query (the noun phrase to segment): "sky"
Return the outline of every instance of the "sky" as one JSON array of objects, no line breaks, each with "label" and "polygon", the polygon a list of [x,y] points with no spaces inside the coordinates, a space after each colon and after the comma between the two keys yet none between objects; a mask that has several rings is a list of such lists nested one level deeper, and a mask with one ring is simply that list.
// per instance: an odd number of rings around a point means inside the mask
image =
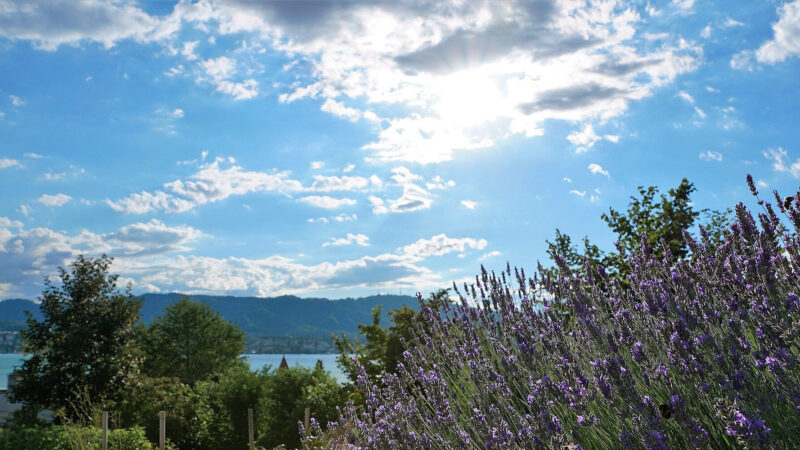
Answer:
[{"label": "sky", "polygon": [[192,1],[0,0],[0,298],[37,298],[46,280],[79,255],[114,257],[112,271],[135,291],[226,295],[328,297],[425,293],[473,279],[483,265],[491,271],[514,265],[533,271],[539,261],[547,264],[547,244],[557,228],[576,239],[587,236],[605,250],[613,249],[614,236],[599,217],[611,207],[623,211],[639,186],[676,187],[684,177],[695,183],[694,208],[726,209],[741,201],[753,206],[744,175],[751,173],[766,200],[774,188],[786,195],[797,191],[800,169],[800,1],[681,0],[381,1]]}]

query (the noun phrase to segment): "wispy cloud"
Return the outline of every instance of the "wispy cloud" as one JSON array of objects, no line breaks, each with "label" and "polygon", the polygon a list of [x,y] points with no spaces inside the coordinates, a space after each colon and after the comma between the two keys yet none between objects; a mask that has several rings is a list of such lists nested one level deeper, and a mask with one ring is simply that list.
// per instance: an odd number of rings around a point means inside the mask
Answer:
[{"label": "wispy cloud", "polygon": [[607,176],[605,177],[610,177],[610,175],[608,171],[598,164],[594,163],[590,163],[588,167],[589,171],[594,174],[601,174]]},{"label": "wispy cloud", "polygon": [[66,204],[71,200],[71,196],[61,193],[59,193],[54,195],[44,194],[38,198],[38,202],[46,206],[55,207],[60,207]]},{"label": "wispy cloud", "polygon": [[334,238],[322,244],[322,247],[333,246],[342,246],[355,244],[361,246],[369,246],[369,237],[363,234],[359,234],[347,233],[346,237],[342,238]]}]

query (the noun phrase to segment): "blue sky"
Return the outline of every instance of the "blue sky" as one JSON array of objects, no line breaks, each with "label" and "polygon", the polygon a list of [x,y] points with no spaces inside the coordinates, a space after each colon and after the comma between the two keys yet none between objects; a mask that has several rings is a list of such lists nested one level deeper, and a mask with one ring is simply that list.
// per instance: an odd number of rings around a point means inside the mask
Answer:
[{"label": "blue sky", "polygon": [[115,256],[113,270],[137,292],[172,292],[270,296],[282,294],[336,297],[433,290],[473,278],[482,264],[496,270],[508,263],[534,270],[556,228],[577,238],[585,235],[610,250],[614,239],[599,217],[610,207],[623,210],[639,185],[656,185],[665,191],[686,177],[699,188],[693,198],[696,207],[723,209],[750,198],[743,178],[751,172],[762,191],[796,192],[800,175],[800,1],[664,1],[317,2],[185,1],[0,1],[0,298],[37,296],[45,278],[79,254]]}]

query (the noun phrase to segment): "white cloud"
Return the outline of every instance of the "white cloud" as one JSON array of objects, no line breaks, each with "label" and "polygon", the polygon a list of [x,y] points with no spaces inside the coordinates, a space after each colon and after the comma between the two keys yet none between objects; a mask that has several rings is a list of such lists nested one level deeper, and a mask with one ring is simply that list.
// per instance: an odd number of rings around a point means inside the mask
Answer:
[{"label": "white cloud", "polygon": [[765,189],[769,187],[769,184],[763,180],[759,179],[756,183],[759,188]]},{"label": "white cloud", "polygon": [[713,93],[719,93],[720,91],[712,86],[706,85],[705,87],[706,91]]},{"label": "white cloud", "polygon": [[349,164],[349,165],[345,167],[342,171],[344,173],[348,173],[354,170],[355,168],[355,164]]},{"label": "white cloud", "polygon": [[596,174],[601,174],[610,177],[610,175],[608,171],[604,169],[603,168],[603,167],[595,163],[591,163],[588,167],[591,173]]},{"label": "white cloud", "polygon": [[354,213],[352,214],[340,214],[335,216],[329,217],[324,217],[312,218],[306,219],[310,223],[321,223],[340,222],[338,223],[354,221],[358,220],[358,216]]},{"label": "white cloud", "polygon": [[695,99],[687,92],[683,90],[682,90],[678,92],[677,96],[678,96],[689,103],[695,104]]},{"label": "white cloud", "polygon": [[57,193],[59,194],[53,195],[44,194],[38,198],[38,202],[44,205],[52,207],[60,207],[64,205],[71,200],[71,196],[61,193]]},{"label": "white cloud", "polygon": [[702,119],[706,118],[707,116],[707,114],[700,108],[696,106],[694,108],[696,114]]},{"label": "white cloud", "polygon": [[369,180],[372,185],[378,188],[382,187],[383,186],[383,182],[378,176],[374,174],[370,176]]},{"label": "white cloud", "polygon": [[500,251],[495,250],[484,254],[480,257],[478,258],[480,262],[481,261],[491,258],[499,256],[502,254]]},{"label": "white cloud", "polygon": [[[57,266],[65,266],[78,255],[97,256],[104,253],[116,256],[115,267],[119,261],[134,261],[140,258],[150,258],[172,252],[180,252],[189,250],[188,244],[206,236],[197,230],[188,226],[168,226],[156,220],[144,223],[135,223],[121,228],[114,232],[101,234],[85,231],[71,235],[44,228],[25,229],[21,223],[0,217],[0,283],[11,283],[18,295],[35,286],[41,286],[42,277],[56,275]],[[151,270],[158,272],[158,265],[152,265]],[[151,265],[154,260],[148,259]]]},{"label": "white cloud", "polygon": [[24,106],[27,103],[23,99],[15,95],[9,95],[9,98],[13,106],[18,107]]},{"label": "white cloud", "polygon": [[378,197],[372,195],[367,198],[372,206],[372,210],[373,214],[378,215],[384,214],[388,213],[388,209],[385,205],[384,200]]},{"label": "white cloud", "polygon": [[569,193],[580,197],[585,197],[586,193],[586,191],[572,190],[570,190]]},{"label": "white cloud", "polygon": [[351,191],[363,189],[370,184],[369,180],[363,177],[343,176],[330,176],[314,175],[314,181],[309,189],[311,191],[319,192],[342,191]]},{"label": "white cloud", "polygon": [[753,68],[753,59],[754,53],[750,50],[744,50],[733,55],[730,62],[730,66],[734,69],[741,70],[746,70],[751,71]]},{"label": "white cloud", "polygon": [[242,195],[255,192],[298,192],[304,190],[300,182],[288,178],[289,172],[280,172],[268,173],[243,170],[241,167],[233,165],[227,168],[219,167],[222,160],[218,158],[214,161],[204,165],[187,180],[176,180],[165,184],[164,188],[169,192],[159,190],[154,192],[143,191],[115,201],[106,199],[106,203],[114,210],[127,213],[140,214],[156,210],[163,210],[169,212],[184,212],[204,204],[220,201],[235,195]]},{"label": "white cloud", "polygon": [[179,108],[176,108],[172,110],[171,115],[176,118],[183,118],[184,116],[184,112],[183,110]]},{"label": "white cloud", "polygon": [[430,208],[435,197],[430,191],[435,190],[447,189],[455,185],[455,182],[451,180],[445,181],[439,176],[434,177],[431,181],[425,183],[425,187],[422,187],[423,177],[413,173],[405,167],[400,166],[392,169],[391,181],[394,186],[399,186],[402,190],[402,194],[397,199],[385,199],[370,195],[369,200],[373,208],[373,214],[384,214],[388,212],[400,213],[409,212]]},{"label": "white cloud", "polygon": [[[167,74],[192,73],[199,84],[213,86],[218,91],[241,101],[260,94],[256,75],[263,71],[263,62],[247,58],[268,46],[303,64],[290,65],[295,83],[275,85],[281,101],[289,102],[309,97],[320,99],[325,110],[352,120],[358,118],[385,123],[374,140],[363,147],[371,153],[368,160],[430,163],[452,159],[457,151],[484,149],[514,134],[541,136],[544,125],[550,119],[586,122],[619,116],[634,102],[648,96],[683,73],[695,70],[702,59],[702,47],[677,36],[660,38],[657,44],[633,40],[643,21],[636,10],[614,0],[602,3],[547,0],[502,3],[445,2],[432,9],[413,2],[352,2],[330,3],[299,12],[293,2],[178,2],[169,14],[151,15],[130,2],[74,2],[58,0],[31,7],[21,0],[10,0],[0,14],[0,33],[11,39],[31,40],[44,49],[54,50],[63,44],[98,42],[109,48],[122,40],[157,42],[183,57],[188,67],[177,66]],[[203,59],[196,55],[196,41],[187,41],[177,48],[171,47],[184,26],[224,35],[250,33],[239,48],[225,56]],[[378,113],[363,108],[372,106],[393,112],[391,119],[381,119]],[[693,0],[680,0],[674,4],[684,11],[691,8]],[[648,4],[649,15],[659,14]]]},{"label": "white cloud", "polygon": [[198,57],[195,52],[195,50],[198,44],[198,41],[185,41],[181,49],[181,55],[189,61],[192,61],[198,59]]},{"label": "white cloud", "polygon": [[719,152],[712,151],[710,150],[705,151],[707,152],[702,152],[698,155],[701,160],[710,161],[715,161],[719,162],[723,160],[723,155]]},{"label": "white cloud", "polygon": [[30,206],[25,204],[21,204],[18,209],[18,211],[26,217],[29,216],[30,212],[31,212],[31,208]]},{"label": "white cloud", "polygon": [[331,98],[328,98],[320,107],[321,110],[352,121],[358,121],[363,115],[362,111],[346,106],[342,103]]},{"label": "white cloud", "polygon": [[[325,110],[356,121],[364,103],[378,107],[406,106],[410,114],[386,119],[376,139],[363,147],[372,152],[369,160],[431,163],[451,159],[457,151],[486,148],[512,134],[541,135],[544,122],[550,119],[577,121],[603,120],[623,113],[630,102],[646,97],[681,73],[694,70],[703,55],[700,47],[690,42],[666,38],[658,45],[631,46],[640,18],[632,8],[602,7],[576,2],[541,2],[510,2],[501,7],[467,2],[448,4],[434,10],[407,3],[394,5],[354,2],[320,10],[304,16],[302,21],[281,3],[240,3],[221,6],[222,28],[232,30],[257,30],[266,36],[283,38],[280,50],[309,62],[306,82],[292,85],[279,99],[287,103],[308,97],[321,99]],[[288,70],[297,70],[304,66],[294,65]]]},{"label": "white cloud", "polygon": [[562,180],[568,183],[572,183],[572,179],[568,177],[563,177],[563,179]]},{"label": "white cloud", "polygon": [[369,237],[363,234],[359,234],[347,233],[346,238],[334,238],[329,241],[322,244],[323,247],[332,246],[339,246],[350,245],[355,244],[361,246],[369,246]]},{"label": "white cloud", "polygon": [[463,252],[469,249],[483,250],[488,243],[485,239],[461,238],[450,238],[443,234],[433,236],[429,239],[421,239],[414,243],[405,246],[400,249],[402,253],[410,256],[422,258],[429,256],[440,256],[454,252]]},{"label": "white cloud", "polygon": [[258,83],[253,79],[249,79],[237,82],[229,80],[237,74],[235,61],[225,56],[202,61],[200,65],[205,72],[205,76],[198,77],[198,82],[208,82],[216,86],[217,91],[224,93],[233,97],[238,100],[243,100],[252,98],[258,95],[259,89]]},{"label": "white cloud", "polygon": [[744,26],[744,23],[741,22],[731,18],[732,17],[727,17],[723,25],[724,28],[729,28],[733,27]]},{"label": "white cloud", "polygon": [[672,0],[672,4],[677,8],[685,12],[689,12],[693,8],[695,1],[696,0]]},{"label": "white cloud", "polygon": [[356,200],[348,198],[336,198],[328,196],[307,196],[300,198],[300,201],[304,202],[317,207],[328,209],[335,209],[344,206],[351,206],[356,204]]},{"label": "white cloud", "polygon": [[619,136],[611,135],[598,136],[595,132],[592,124],[587,124],[583,130],[574,132],[567,136],[567,140],[577,146],[576,153],[582,153],[593,147],[597,142],[603,139],[616,143],[619,140]]},{"label": "white cloud", "polygon": [[797,0],[781,5],[777,10],[779,20],[772,25],[774,35],[772,40],[766,42],[755,52],[756,58],[759,62],[769,64],[774,64],[785,60],[790,57],[800,55],[800,0]]},{"label": "white cloud", "polygon": [[478,202],[471,200],[466,199],[461,201],[461,205],[470,210],[474,210],[478,207]]},{"label": "white cloud", "polygon": [[710,38],[710,37],[712,33],[712,29],[711,24],[709,24],[705,27],[704,27],[700,34],[702,38],[706,39]]},{"label": "white cloud", "polygon": [[310,164],[310,168],[313,170],[317,170],[323,168],[325,164],[323,161],[311,161]]},{"label": "white cloud", "polygon": [[18,161],[14,159],[4,158],[0,158],[0,169],[3,169],[18,166],[20,165]]},{"label": "white cloud", "polygon": [[65,172],[54,173],[50,172],[46,172],[42,177],[44,180],[49,181],[58,181],[63,179],[67,176]]},{"label": "white cloud", "polygon": [[794,162],[787,166],[786,159],[788,155],[787,151],[781,147],[776,148],[770,148],[764,151],[764,157],[773,161],[773,169],[778,172],[788,172],[795,178],[800,178],[800,157]]},{"label": "white cloud", "polygon": [[34,159],[39,159],[43,158],[43,156],[39,154],[30,152],[32,153],[26,153],[25,152],[24,157]]}]

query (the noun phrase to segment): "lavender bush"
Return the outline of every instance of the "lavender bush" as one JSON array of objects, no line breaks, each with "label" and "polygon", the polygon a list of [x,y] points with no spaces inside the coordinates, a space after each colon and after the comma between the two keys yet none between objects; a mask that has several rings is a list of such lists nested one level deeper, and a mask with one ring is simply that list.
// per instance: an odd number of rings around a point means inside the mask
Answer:
[{"label": "lavender bush", "polygon": [[[701,228],[699,241],[684,233],[691,253],[676,262],[666,250],[660,259],[644,242],[642,250],[625,256],[632,272],[624,284],[600,267],[588,267],[584,279],[573,275],[564,261],[557,258],[558,272],[543,270],[529,279],[522,270],[506,268],[501,274],[482,272],[473,285],[457,290],[461,303],[434,312],[421,303],[425,323],[417,328],[417,339],[394,374],[387,374],[379,385],[371,385],[366,376],[359,377],[359,391],[365,396],[364,406],[349,405],[327,432],[313,422],[304,442],[308,448],[319,444],[375,448],[787,448],[800,446],[800,305],[798,279],[800,272],[800,194],[784,202],[775,192],[778,211],[759,199],[764,211],[755,219],[742,203],[736,206],[736,220],[721,245],[714,245]],[[751,176],[747,178],[751,191],[757,195]],[[789,219],[784,227],[778,213]]]}]

